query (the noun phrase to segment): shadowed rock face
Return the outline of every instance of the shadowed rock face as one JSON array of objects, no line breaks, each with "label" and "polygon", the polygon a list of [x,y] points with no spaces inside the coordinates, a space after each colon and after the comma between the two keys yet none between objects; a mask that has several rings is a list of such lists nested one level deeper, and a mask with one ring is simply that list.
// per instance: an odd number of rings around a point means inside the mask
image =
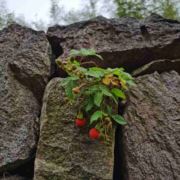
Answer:
[{"label": "shadowed rock face", "polygon": [[142,76],[136,79],[137,86],[131,89],[129,97],[130,97],[129,105],[126,110],[124,116],[128,120],[128,125],[123,128],[124,161],[125,167],[125,179],[132,180],[138,180],[142,179],[153,180],[173,180],[180,179],[180,108],[180,75],[173,71],[160,74],[156,73]]},{"label": "shadowed rock face", "polygon": [[106,145],[99,142],[92,141],[88,138],[88,134],[87,130],[83,128],[82,130],[74,126],[74,121],[77,112],[77,108],[72,105],[68,103],[67,99],[65,96],[64,89],[60,86],[61,80],[60,78],[55,78],[47,85],[44,97],[41,118],[41,126],[40,137],[35,164],[35,180],[55,179],[60,180],[81,180],[86,179],[97,180],[111,180],[113,175],[113,144]]},{"label": "shadowed rock face", "polygon": [[174,70],[179,73],[180,73],[180,59],[172,60],[166,59],[164,60],[156,60],[145,65],[135,70],[132,74],[133,76],[138,77],[136,76],[141,76],[146,74],[150,74],[156,71],[160,73],[165,72],[172,71],[170,70]]},{"label": "shadowed rock face", "polygon": [[5,176],[1,178],[0,179],[1,180],[32,180],[28,178],[26,178],[19,176],[13,175],[15,176]]},{"label": "shadowed rock face", "polygon": [[43,32],[37,32],[27,28],[22,27],[16,24],[14,24],[0,31],[0,125],[1,129],[0,134],[0,172],[15,168],[24,163],[31,158],[36,147],[38,131],[37,125],[41,107],[40,104],[44,89],[48,80],[50,69],[50,63],[48,55],[48,49],[49,45],[45,35]]},{"label": "shadowed rock face", "polygon": [[141,66],[157,59],[175,59],[180,57],[180,23],[176,21],[170,20],[165,19],[157,15],[153,15],[142,21],[132,18],[111,19],[109,20],[105,18],[101,17],[96,18],[88,21],[76,23],[68,26],[55,26],[48,29],[47,35],[49,38],[51,44],[51,39],[57,39],[61,46],[64,52],[61,57],[64,60],[67,56],[70,50],[72,49],[89,48],[93,48],[104,57],[104,61],[95,62],[99,65],[105,67],[118,67],[123,66],[127,71],[131,71]]}]

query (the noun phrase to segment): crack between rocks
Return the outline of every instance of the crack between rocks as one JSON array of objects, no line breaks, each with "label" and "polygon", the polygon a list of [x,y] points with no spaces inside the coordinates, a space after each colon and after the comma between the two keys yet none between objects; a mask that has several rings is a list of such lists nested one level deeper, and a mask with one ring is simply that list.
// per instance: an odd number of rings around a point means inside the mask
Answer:
[{"label": "crack between rocks", "polygon": [[163,60],[159,60],[153,61],[144,65],[140,67],[134,71],[133,71],[132,75],[135,77],[138,77],[143,75],[150,74],[154,73],[156,70],[159,74],[160,73],[171,71],[173,70],[179,73],[180,73],[180,59],[161,59]]},{"label": "crack between rocks", "polygon": [[50,59],[51,63],[50,78],[51,79],[55,77],[65,77],[68,75],[65,72],[58,67],[57,66],[55,60],[63,54],[63,49],[61,45],[61,39],[55,36],[48,36],[47,34],[47,38],[49,42],[51,48],[51,52]]},{"label": "crack between rocks", "polygon": [[[123,133],[122,126],[118,125],[116,128],[115,135],[115,139],[114,156],[114,167],[113,176],[113,180],[126,180],[126,168],[124,152],[123,137]],[[123,115],[125,109],[127,105],[128,104],[123,104],[120,102],[119,101],[118,108],[118,114]]]}]

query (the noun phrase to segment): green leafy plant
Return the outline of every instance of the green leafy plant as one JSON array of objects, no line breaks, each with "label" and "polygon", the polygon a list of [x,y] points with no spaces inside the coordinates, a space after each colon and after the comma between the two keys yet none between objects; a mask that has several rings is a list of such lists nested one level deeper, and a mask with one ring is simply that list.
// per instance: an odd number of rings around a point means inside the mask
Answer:
[{"label": "green leafy plant", "polygon": [[68,59],[64,62],[57,58],[56,62],[60,68],[67,72],[68,76],[62,81],[62,85],[64,88],[67,96],[71,102],[77,103],[77,113],[76,124],[79,128],[85,125],[88,125],[90,129],[89,134],[90,138],[93,139],[101,138],[106,141],[110,141],[113,125],[116,124],[124,125],[127,123],[121,115],[117,114],[117,108],[119,99],[122,101],[126,101],[126,92],[130,86],[134,84],[133,79],[131,75],[125,72],[123,68],[110,68],[104,69],[100,67],[95,66],[86,68],[83,66],[83,62],[77,61],[78,57],[89,57],[87,56],[95,57],[100,60],[104,60],[100,55],[96,54],[95,50],[89,49],[82,49],[80,50],[72,50]]}]

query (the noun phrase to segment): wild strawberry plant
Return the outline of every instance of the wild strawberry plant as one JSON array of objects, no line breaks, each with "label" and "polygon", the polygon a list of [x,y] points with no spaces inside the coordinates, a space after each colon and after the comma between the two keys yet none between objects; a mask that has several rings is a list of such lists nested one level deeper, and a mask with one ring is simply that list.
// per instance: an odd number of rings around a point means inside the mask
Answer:
[{"label": "wild strawberry plant", "polygon": [[62,81],[62,85],[69,100],[73,102],[78,103],[77,116],[75,120],[75,126],[80,127],[88,126],[89,130],[89,135],[91,139],[96,139],[101,138],[106,141],[110,141],[113,125],[117,124],[124,125],[127,123],[122,116],[118,114],[115,105],[118,106],[118,100],[126,101],[126,92],[130,86],[134,84],[132,76],[126,72],[125,72],[123,68],[106,68],[106,69],[95,66],[91,67],[85,67],[85,64],[87,64],[86,58],[89,57],[99,59],[100,62],[103,58],[99,55],[92,49],[82,49],[80,50],[72,50],[68,59],[64,62],[57,58],[56,62],[60,68],[67,72],[68,76]]}]

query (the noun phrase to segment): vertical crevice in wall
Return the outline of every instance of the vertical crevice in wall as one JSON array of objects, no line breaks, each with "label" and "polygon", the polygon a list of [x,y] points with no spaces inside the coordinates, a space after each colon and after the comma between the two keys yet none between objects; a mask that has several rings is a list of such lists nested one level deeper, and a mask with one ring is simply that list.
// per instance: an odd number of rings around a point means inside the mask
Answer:
[{"label": "vertical crevice in wall", "polygon": [[[122,126],[118,125],[116,128],[115,136],[115,140],[114,155],[114,165],[113,180],[126,180],[125,175],[126,177],[126,168],[125,163],[123,141],[123,137]],[[125,109],[125,105],[120,102],[118,106],[118,114],[123,115],[124,109]]]},{"label": "vertical crevice in wall", "polygon": [[55,36],[50,36],[52,37],[47,36],[47,38],[50,44],[51,48],[50,61],[51,59],[51,74],[50,79],[52,79],[54,77],[65,77],[66,75],[66,73],[59,69],[59,66],[58,68],[55,62],[56,59],[63,54],[63,49],[60,44],[61,42],[59,38]]}]

